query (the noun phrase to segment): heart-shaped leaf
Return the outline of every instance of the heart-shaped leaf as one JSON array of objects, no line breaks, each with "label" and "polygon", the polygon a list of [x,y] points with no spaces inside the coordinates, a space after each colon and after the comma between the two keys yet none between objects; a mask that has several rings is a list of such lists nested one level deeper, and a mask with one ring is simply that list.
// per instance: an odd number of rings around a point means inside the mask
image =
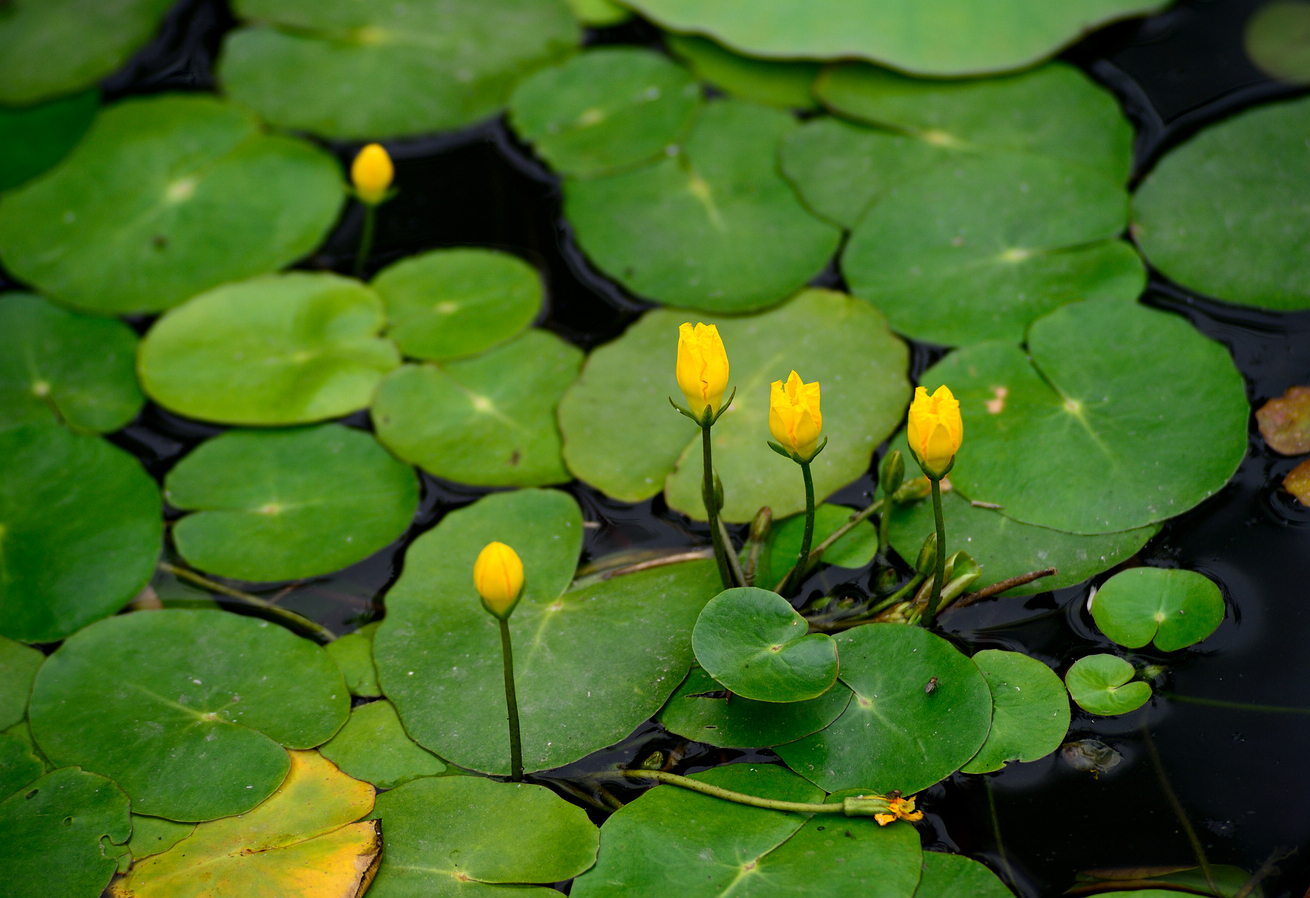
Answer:
[{"label": "heart-shaped leaf", "polygon": [[322,754],[349,775],[373,784],[382,789],[390,789],[420,777],[441,774],[447,770],[447,765],[434,755],[414,743],[405,732],[393,705],[386,700],[368,703],[355,708],[346,724],[321,750]]},{"label": "heart-shaped leaf", "polygon": [[1070,695],[1079,706],[1090,713],[1105,716],[1124,714],[1137,709],[1151,699],[1152,687],[1146,682],[1134,680],[1137,671],[1128,661],[1110,654],[1095,654],[1078,659],[1065,674],[1065,682]]},{"label": "heart-shaped leaf", "polygon": [[1217,584],[1202,574],[1187,570],[1141,567],[1119,572],[1096,591],[1091,607],[1092,616],[1103,633],[1120,645],[1130,648],[1139,648],[1150,643],[1163,652],[1175,651],[1201,641],[1211,634],[1223,620],[1225,608],[1224,600]]},{"label": "heart-shaped leaf", "polygon": [[[760,587],[773,588],[797,562],[803,536],[805,517],[803,513],[774,522],[757,561],[755,581]],[[822,558],[823,564],[852,569],[861,568],[870,563],[878,552],[878,537],[876,528],[867,519],[860,522],[850,531],[826,550]],[[813,541],[814,547],[848,522],[855,509],[824,503],[816,508]]]},{"label": "heart-shaped leaf", "polygon": [[1057,675],[1042,662],[1020,653],[996,650],[984,650],[975,654],[972,659],[981,671],[991,691],[993,708],[991,729],[986,741],[975,757],[961,769],[966,773],[985,773],[1000,769],[1009,761],[1035,761],[1055,751],[1063,741],[1069,729],[1070,713],[1067,691]]},{"label": "heart-shaped leaf", "polygon": [[[966,895],[970,898],[1013,898],[1013,894],[990,869],[981,863],[964,856],[933,851],[923,853],[922,875],[914,898],[961,898]],[[1148,894],[1145,898],[1159,898]],[[1135,893],[1141,898],[1141,893]]]}]

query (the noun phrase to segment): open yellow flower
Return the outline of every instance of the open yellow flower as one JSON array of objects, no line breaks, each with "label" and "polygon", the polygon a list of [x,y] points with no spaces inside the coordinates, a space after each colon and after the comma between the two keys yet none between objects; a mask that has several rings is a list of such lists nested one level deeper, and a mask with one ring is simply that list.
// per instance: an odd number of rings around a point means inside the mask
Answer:
[{"label": "open yellow flower", "polygon": [[940,480],[950,469],[963,439],[963,426],[958,402],[948,388],[943,384],[930,396],[924,387],[918,387],[908,413],[907,434],[909,447],[925,474],[935,480]]},{"label": "open yellow flower", "polygon": [[680,326],[676,370],[678,383],[687,400],[689,409],[697,420],[703,420],[707,408],[712,416],[718,413],[729,378],[729,366],[724,347],[715,325],[685,323]]},{"label": "open yellow flower", "polygon": [[784,449],[802,462],[808,462],[815,456],[822,426],[822,418],[820,408],[820,386],[818,382],[804,384],[794,369],[786,382],[776,381],[772,383],[770,402],[769,425],[773,437]]},{"label": "open yellow flower", "polygon": [[376,205],[384,200],[394,178],[394,166],[388,153],[380,144],[372,143],[364,147],[354,159],[351,169],[351,178],[356,194],[361,201],[370,205]]},{"label": "open yellow flower", "polygon": [[524,569],[520,558],[512,548],[498,541],[492,541],[481,551],[474,565],[473,576],[475,586],[486,609],[497,618],[506,618],[516,605],[524,586]]}]

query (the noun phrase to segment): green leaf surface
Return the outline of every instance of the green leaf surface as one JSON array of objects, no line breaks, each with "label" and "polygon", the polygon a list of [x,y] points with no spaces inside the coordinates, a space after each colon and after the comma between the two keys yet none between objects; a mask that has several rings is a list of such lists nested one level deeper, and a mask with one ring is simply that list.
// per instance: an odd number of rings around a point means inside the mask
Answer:
[{"label": "green leaf surface", "polygon": [[0,732],[0,799],[7,797],[40,778],[45,772],[45,767],[41,759],[33,753],[32,747],[21,736],[5,732]]},{"label": "green leaf surface", "polygon": [[217,611],[161,610],[113,617],[76,633],[47,660],[37,677],[29,712],[36,743],[55,764],[73,764],[111,776],[131,796],[137,812],[182,821],[202,821],[247,811],[272,794],[290,770],[286,748],[308,748],[328,740],[347,719],[350,699],[338,668],[320,647],[268,622]]},{"label": "green leaf surface", "polygon": [[1302,0],[1275,0],[1257,8],[1247,21],[1243,32],[1243,46],[1249,59],[1260,70],[1271,77],[1291,84],[1302,85],[1310,83],[1310,7]]},{"label": "green leaf surface", "polygon": [[742,312],[778,304],[819,273],[840,244],[840,232],[809,214],[777,171],[778,142],[797,125],[785,112],[734,100],[707,103],[678,154],[637,170],[610,176],[565,182],[564,209],[579,245],[592,262],[634,294],[655,302],[715,312]]},{"label": "green leaf surface", "polygon": [[340,637],[328,644],[325,649],[341,669],[350,693],[354,696],[369,698],[381,697],[381,692],[373,659],[373,640],[381,622],[375,622],[366,625],[355,631]]},{"label": "green leaf surface", "polygon": [[53,172],[7,195],[0,209],[0,255],[12,273],[61,303],[97,313],[147,312],[168,309],[209,288],[283,268],[316,248],[335,221],[345,196],[339,164],[329,153],[301,140],[266,133],[252,112],[214,98],[192,94],[129,99],[104,109],[85,138]]},{"label": "green leaf surface", "polygon": [[446,772],[447,766],[441,760],[412,741],[406,733],[392,704],[384,700],[362,705],[352,710],[350,719],[334,737],[321,748],[321,753],[347,774],[383,789],[391,789],[422,776],[432,776]]},{"label": "green leaf surface", "polygon": [[1220,489],[1234,473],[1246,450],[1249,409],[1242,380],[1224,346],[1201,335],[1183,318],[1121,301],[1103,300],[1070,304],[1041,319],[1028,330],[1028,352],[1001,342],[978,343],[952,353],[924,374],[920,383],[931,392],[946,382],[960,402],[965,438],[949,479],[964,498],[997,506],[1008,517],[1030,524],[1077,533],[1107,533],[1139,528],[1183,513]]},{"label": "green leaf surface", "polygon": [[444,479],[480,486],[535,486],[565,482],[571,479],[561,456],[561,440],[555,420],[556,405],[577,377],[584,358],[580,350],[549,332],[533,328],[517,338],[478,357],[437,364],[405,365],[388,376],[379,387],[371,413],[379,441],[398,457]]},{"label": "green leaf surface", "polygon": [[418,508],[419,485],[413,469],[390,456],[368,432],[330,424],[309,428],[275,431],[229,431],[202,444],[178,463],[165,479],[165,496],[175,509],[192,512],[173,524],[173,537],[179,552],[194,568],[231,578],[256,582],[300,579],[330,573],[362,560],[402,536]]},{"label": "green leaf surface", "polygon": [[735,694],[751,700],[775,703],[801,702],[816,698],[833,686],[838,674],[837,646],[831,637],[820,633],[807,635],[808,623],[781,595],[758,587],[727,589],[711,600],[701,611],[692,634],[693,650],[701,667]]},{"label": "green leaf surface", "polygon": [[0,433],[0,531],[0,634],[25,642],[51,642],[65,638],[90,622],[114,613],[128,603],[149,580],[154,571],[162,539],[161,502],[157,486],[135,458],[98,437],[76,435],[52,422],[14,428]]},{"label": "green leaf surface", "polygon": [[[790,768],[825,789],[862,788],[885,794],[896,789],[910,795],[933,784],[964,766],[984,744],[991,726],[992,704],[990,691],[978,667],[945,640],[919,627],[900,624],[869,624],[852,629],[836,637],[841,660],[841,679],[855,694],[845,712],[826,729],[804,739],[774,748]],[[937,684],[930,692],[925,689],[934,676]]]},{"label": "green leaf surface", "polygon": [[780,62],[739,55],[708,39],[691,35],[669,33],[663,37],[669,50],[687,64],[699,79],[728,94],[741,99],[787,109],[813,110],[819,105],[810,90],[822,66],[813,62]]},{"label": "green leaf surface", "polygon": [[394,344],[378,336],[385,322],[383,303],[372,290],[356,281],[329,274],[290,273],[227,285],[198,296],[157,321],[140,344],[137,368],[146,393],[162,405],[187,416],[222,423],[248,425],[287,425],[340,417],[368,406],[382,377],[401,363]]},{"label": "green leaf surface", "polygon": [[1090,713],[1105,716],[1119,715],[1138,709],[1152,698],[1152,688],[1147,682],[1133,679],[1137,672],[1131,663],[1114,655],[1096,654],[1077,659],[1066,673],[1065,682],[1071,697],[1079,706]]},{"label": "green leaf surface", "polygon": [[971,898],[1013,898],[1013,894],[989,868],[979,862],[960,855],[935,852],[923,852],[922,876],[913,898],[960,898],[965,895]]},{"label": "green leaf surface", "polygon": [[631,10],[610,0],[566,0],[576,19],[582,24],[594,27],[606,27],[619,24],[630,19],[633,14]]},{"label": "green leaf surface", "polygon": [[474,248],[439,249],[402,260],[381,271],[370,284],[386,304],[390,337],[407,357],[436,361],[475,355],[511,339],[530,325],[541,309],[543,298],[542,282],[535,268],[510,253]]},{"label": "green leaf surface", "polygon": [[405,4],[363,4],[349,0],[237,0],[233,11],[251,24],[226,36],[217,74],[226,93],[277,126],[340,139],[378,139],[460,128],[499,112],[520,77],[570,54],[579,42],[579,28],[563,0],[413,0]]},{"label": "green leaf surface", "polygon": [[25,719],[33,680],[46,657],[39,651],[0,635],[0,730],[7,729]]},{"label": "green leaf surface", "polygon": [[193,834],[197,825],[192,823],[179,823],[162,818],[137,815],[132,815],[132,836],[128,843],[128,847],[134,862],[166,852],[179,842]]},{"label": "green leaf surface", "polygon": [[516,88],[510,100],[510,121],[515,131],[555,170],[566,175],[583,178],[612,173],[657,161],[688,131],[700,105],[702,91],[686,70],[658,52],[628,47],[594,49],[529,77]]},{"label": "green leaf surface", "polygon": [[1209,636],[1223,622],[1225,602],[1217,584],[1203,574],[1188,570],[1141,567],[1120,572],[1101,586],[1091,604],[1092,615],[1099,629],[1115,642],[1129,648],[1140,648],[1152,642],[1159,651],[1175,651],[1197,643]]},{"label": "green leaf surface", "polygon": [[750,318],[708,318],[677,310],[652,310],[617,340],[592,352],[581,376],[560,402],[559,417],[567,466],[577,476],[623,502],[639,502],[664,490],[671,508],[704,520],[701,436],[696,426],[667,406],[669,398],[682,399],[675,375],[678,324],[702,319],[717,326],[732,366],[729,390],[736,388],[735,402],[713,428],[714,467],[722,480],[725,493],[724,520],[748,522],[761,506],[769,505],[778,519],[804,510],[804,491],[798,466],[768,449],[769,384],[796,369],[807,382],[820,381],[827,448],[811,464],[817,498],[821,499],[868,470],[874,448],[899,424],[911,392],[905,377],[908,362],[906,346],[888,331],[881,316],[868,304],[831,291],[808,290],[778,309]]},{"label": "green leaf surface", "polygon": [[[776,586],[789,569],[797,563],[803,537],[805,518],[803,512],[774,523],[758,558],[755,581],[758,586],[771,589]],[[878,537],[876,528],[867,519],[858,523],[854,528],[825,551],[822,560],[824,564],[851,569],[861,568],[870,563],[878,552]],[[825,503],[816,507],[813,541],[815,547],[834,532],[848,523],[850,516],[859,510]],[[743,560],[747,553],[743,550]]]},{"label": "green leaf surface", "polygon": [[42,174],[62,160],[88,130],[99,108],[99,93],[93,89],[67,97],[33,106],[17,107],[0,106],[0,191],[10,190]]},{"label": "green leaf surface", "polygon": [[993,709],[991,728],[987,740],[974,758],[962,768],[964,773],[985,773],[1001,769],[1009,761],[1029,762],[1042,758],[1059,748],[1069,729],[1070,711],[1067,691],[1057,675],[1042,662],[1021,653],[996,650],[984,650],[975,654],[972,659],[982,673],[991,691]]}]

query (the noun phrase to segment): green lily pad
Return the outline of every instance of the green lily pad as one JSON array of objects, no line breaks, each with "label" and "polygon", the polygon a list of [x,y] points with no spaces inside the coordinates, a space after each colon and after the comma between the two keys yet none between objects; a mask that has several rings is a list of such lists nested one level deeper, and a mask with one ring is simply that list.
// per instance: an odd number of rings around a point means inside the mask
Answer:
[{"label": "green lily pad", "polygon": [[691,35],[666,34],[665,42],[670,51],[685,62],[699,79],[737,98],[787,109],[810,110],[817,108],[818,103],[810,90],[821,69],[821,64],[812,62],[781,62],[741,56],[708,39]]},{"label": "green lily pad", "polygon": [[393,458],[366,432],[331,424],[284,431],[229,431],[202,444],[172,469],[165,480],[165,494],[171,506],[192,513],[173,524],[173,538],[180,553],[192,567],[247,582],[291,580],[326,574],[362,560],[403,535],[418,507],[419,485],[413,469]]},{"label": "green lily pad", "polygon": [[66,156],[88,130],[99,108],[99,93],[95,90],[89,90],[67,97],[33,106],[14,108],[0,106],[0,191],[9,190],[30,180],[50,169]]},{"label": "green lily pad", "polygon": [[165,96],[121,101],[103,110],[84,139],[54,172],[9,194],[0,208],[0,254],[10,272],[62,303],[101,314],[167,310],[205,289],[279,269],[315,249],[335,222],[345,196],[339,164],[329,153],[301,140],[266,133],[254,115],[238,106],[200,95]]},{"label": "green lily pad", "polygon": [[969,500],[997,505],[1005,515],[1025,523],[1077,533],[1104,533],[1135,529],[1183,513],[1220,489],[1236,470],[1246,450],[1249,410],[1242,379],[1223,346],[1200,335],[1181,317],[1120,301],[1102,300],[1069,304],[1036,322],[1028,331],[1028,352],[1001,342],[979,343],[954,352],[924,374],[920,381],[929,391],[946,382],[960,401],[966,439],[949,477],[956,490]]},{"label": "green lily pad", "polygon": [[341,669],[350,692],[353,696],[373,698],[382,696],[373,659],[373,639],[381,622],[375,622],[366,625],[329,643],[325,649]]},{"label": "green lily pad", "polygon": [[766,0],[745,5],[731,0],[628,0],[628,4],[668,30],[703,33],[739,52],[766,57],[830,59],[862,58],[915,74],[941,76],[989,73],[1025,68],[1054,54],[1100,24],[1162,9],[1166,0],[1068,0],[1055,7],[1041,0],[1019,0],[1000,8],[967,0],[929,0],[909,3],[878,0]]},{"label": "green lily pad", "polygon": [[342,416],[369,406],[381,377],[401,363],[394,345],[378,336],[385,320],[382,302],[372,290],[356,281],[329,274],[290,273],[227,285],[203,294],[156,321],[139,348],[138,371],[147,394],[161,405],[187,416],[222,423],[252,425],[289,425]]},{"label": "green lily pad", "polygon": [[[765,588],[772,589],[798,561],[806,518],[803,513],[774,523],[757,561],[755,584]],[[822,559],[824,564],[851,569],[862,568],[870,563],[879,550],[877,529],[867,519],[858,523],[854,528],[825,551]],[[848,523],[850,516],[859,510],[825,503],[816,507],[813,537],[814,546]]]},{"label": "green lily pad", "polygon": [[510,620],[525,769],[531,771],[558,767],[619,741],[659,709],[688,672],[692,658],[690,635],[698,612],[720,589],[714,563],[702,561],[653,568],[566,592],[579,556],[582,532],[580,511],[570,496],[554,491],[529,490],[494,494],[449,515],[408,547],[403,575],[386,596],[388,613],[375,639],[375,659],[384,692],[396,706],[408,733],[420,744],[459,767],[498,774],[509,773],[509,751],[498,623],[483,609],[472,582],[473,560],[492,539],[508,543],[522,558],[526,576],[525,592]]},{"label": "green lily pad", "polygon": [[582,24],[594,27],[606,27],[619,24],[632,18],[633,14],[631,10],[610,0],[566,0],[576,19]]},{"label": "green lily pad", "polygon": [[33,753],[32,747],[19,735],[0,732],[0,798],[6,797],[38,779],[45,773],[45,767],[41,759]]},{"label": "green lily pad", "polygon": [[669,731],[695,741],[726,748],[745,748],[768,747],[803,738],[826,727],[845,710],[851,698],[851,691],[839,682],[818,698],[807,701],[782,704],[754,701],[735,695],[730,696],[707,672],[694,666],[687,678],[660,711],[659,720]]},{"label": "green lily pad", "polygon": [[1310,83],[1310,7],[1299,0],[1276,0],[1256,8],[1244,27],[1243,45],[1247,55],[1257,68],[1273,78],[1293,84],[1302,85]]},{"label": "green lily pad", "polygon": [[457,360],[438,365],[406,365],[389,375],[380,385],[371,412],[379,441],[398,457],[444,479],[480,486],[532,486],[566,482],[571,479],[561,456],[561,440],[555,421],[556,404],[576,379],[584,358],[580,350],[549,332],[533,328],[511,342],[472,359]]},{"label": "green lily pad", "polygon": [[24,423],[51,420],[51,415],[78,430],[109,432],[127,425],[145,403],[134,374],[136,335],[123,322],[67,312],[37,296],[23,293],[0,293],[0,429]]},{"label": "green lily pad", "polygon": [[[768,449],[769,384],[796,369],[807,382],[820,381],[827,448],[811,465],[819,500],[868,470],[874,448],[900,424],[911,391],[904,375],[908,364],[906,346],[887,330],[882,316],[868,304],[831,291],[808,290],[781,308],[750,318],[703,318],[718,327],[731,364],[730,389],[737,388],[735,402],[714,427],[714,466],[724,485],[726,521],[748,522],[761,506],[768,505],[779,519],[804,510],[804,493],[799,466]],[[664,490],[671,508],[703,520],[701,437],[697,426],[668,407],[669,398],[682,399],[674,374],[678,325],[699,316],[679,310],[652,310],[615,341],[592,352],[577,384],[566,393],[558,408],[566,461],[573,474],[623,502],[639,502]]]},{"label": "green lily pad", "polygon": [[657,161],[687,132],[701,104],[701,90],[687,71],[660,53],[629,47],[612,47],[585,52],[557,66],[539,72],[519,84],[510,99],[510,121],[516,131],[556,172],[582,178],[612,173]]},{"label": "green lily pad", "polygon": [[129,850],[134,862],[166,852],[174,846],[194,833],[197,824],[189,823],[179,823],[162,818],[137,815],[132,815],[132,836],[128,843]]},{"label": "green lily pad", "polygon": [[495,888],[496,883],[552,883],[576,876],[595,862],[600,833],[581,808],[567,803],[542,786],[518,783],[499,783],[476,777],[426,777],[379,795],[373,817],[381,820],[386,836],[386,850],[369,898],[409,898],[420,895],[441,898],[458,895],[548,895],[549,889]]},{"label": "green lily pad", "polygon": [[808,623],[782,596],[765,589],[746,587],[725,590],[709,602],[700,613],[693,631],[692,644],[698,662],[713,678],[747,699],[775,703],[801,702],[816,698],[833,686],[838,674],[837,646],[831,637],[820,633],[807,635]]},{"label": "green lily pad", "polygon": [[246,812],[272,794],[290,770],[286,748],[309,748],[328,740],[347,719],[350,699],[338,668],[319,647],[267,622],[216,611],[160,610],[108,618],[71,636],[46,662],[36,678],[29,714],[36,743],[55,764],[73,764],[111,776],[131,797],[137,812],[180,821],[201,821]]},{"label": "green lily pad", "polygon": [[981,671],[991,691],[993,708],[991,728],[987,740],[974,758],[961,769],[966,773],[985,773],[1001,769],[1009,761],[1031,762],[1050,754],[1060,747],[1069,729],[1070,711],[1067,691],[1057,675],[1042,662],[1017,652],[983,650],[974,655],[972,659]]},{"label": "green lily pad", "polygon": [[39,651],[0,635],[0,729],[7,729],[25,719],[33,681],[46,656]]},{"label": "green lily pad", "polygon": [[0,104],[23,106],[86,88],[120,68],[135,51],[150,41],[174,0],[122,0],[110,4],[94,0],[19,0],[6,6],[0,19]]},{"label": "green lily pad", "polygon": [[53,423],[27,425],[0,432],[0,519],[0,567],[6,574],[0,582],[0,634],[25,642],[51,642],[63,639],[89,623],[117,612],[141,590],[154,572],[162,537],[161,502],[157,486],[133,457],[96,436],[78,436]]},{"label": "green lily pad", "polygon": [[822,270],[840,243],[840,231],[810,215],[778,172],[776,156],[780,140],[797,125],[785,112],[731,99],[706,103],[692,131],[676,155],[638,170],[610,176],[565,182],[564,209],[580,247],[595,264],[636,295],[661,303],[716,312],[742,312],[774,305],[797,291]]},{"label": "green lily pad", "polygon": [[922,876],[913,898],[959,898],[966,895],[970,898],[1013,898],[1013,894],[988,867],[975,860],[959,855],[925,851],[922,856]]},{"label": "green lily pad", "polygon": [[321,748],[321,753],[347,774],[383,789],[391,789],[422,776],[432,776],[446,772],[447,766],[441,760],[412,741],[405,732],[393,705],[384,700],[362,705],[352,710],[350,719],[334,737]]},{"label": "green lily pad", "polygon": [[1305,142],[1305,122],[1310,110],[1310,97],[1254,108],[1217,123],[1166,155],[1142,183],[1134,197],[1132,232],[1147,259],[1166,276],[1194,290],[1230,302],[1276,310],[1310,309],[1310,287],[1304,276],[1306,248],[1310,243],[1310,212],[1300,200],[1310,189],[1310,149]]},{"label": "green lily pad", "polygon": [[[871,818],[797,814],[749,807],[672,786],[656,786],[611,816],[601,830],[601,849],[597,865],[575,881],[571,894],[575,898],[599,898],[616,894],[702,896],[735,894],[764,898],[787,895],[840,896],[860,895],[875,898],[910,898],[918,881],[921,851],[916,830],[904,823],[881,827]],[[739,764],[716,768],[692,777],[726,789],[776,800],[811,803],[823,802],[824,793],[779,766]]]},{"label": "green lily pad", "polygon": [[1218,586],[1205,575],[1188,570],[1141,567],[1120,572],[1100,587],[1091,604],[1092,615],[1099,629],[1115,642],[1129,648],[1139,648],[1152,642],[1159,651],[1175,651],[1197,643],[1209,636],[1223,622],[1225,603]]},{"label": "green lily pad", "polygon": [[360,4],[346,0],[236,0],[233,11],[253,24],[227,35],[217,73],[226,94],[280,127],[342,139],[381,139],[463,127],[498,112],[521,76],[569,55],[579,43],[580,31],[563,0],[413,0],[405,4]]},{"label": "green lily pad", "polygon": [[[855,694],[845,712],[824,731],[774,749],[790,768],[825,789],[863,788],[885,794],[897,789],[909,795],[936,783],[965,765],[985,743],[991,724],[992,696],[980,669],[945,640],[919,627],[896,624],[873,624],[856,627],[836,637],[841,660],[841,679]],[[935,676],[935,689],[926,690]]]},{"label": "green lily pad", "polygon": [[1071,698],[1082,708],[1090,713],[1105,716],[1124,714],[1139,708],[1152,698],[1152,688],[1147,682],[1133,679],[1137,672],[1131,663],[1114,655],[1097,654],[1078,659],[1066,673],[1065,680]]},{"label": "green lily pad", "polygon": [[528,327],[542,308],[543,288],[537,271],[521,259],[509,253],[473,248],[436,250],[405,259],[386,268],[370,284],[386,304],[389,323],[388,335],[407,357],[435,361],[475,355],[507,341]]}]

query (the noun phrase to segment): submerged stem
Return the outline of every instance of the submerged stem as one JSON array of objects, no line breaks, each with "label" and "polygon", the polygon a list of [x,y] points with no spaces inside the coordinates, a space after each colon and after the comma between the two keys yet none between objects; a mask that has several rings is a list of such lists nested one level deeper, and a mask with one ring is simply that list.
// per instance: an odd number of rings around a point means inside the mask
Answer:
[{"label": "submerged stem", "polygon": [[1149,728],[1144,725],[1141,729],[1143,740],[1163,791],[1184,831],[1213,895],[1220,895],[1210,864],[1197,834],[1191,823],[1166,774]]},{"label": "submerged stem", "polygon": [[498,618],[502,645],[504,677],[509,730],[512,781],[520,783],[523,779],[523,766],[519,717],[514,677],[514,664],[508,618]]},{"label": "submerged stem", "polygon": [[336,634],[324,626],[291,610],[282,607],[259,597],[209,579],[193,571],[161,560],[157,565],[159,570],[212,592],[237,600],[247,605],[257,608],[297,629],[311,633],[326,643],[338,638]]}]

